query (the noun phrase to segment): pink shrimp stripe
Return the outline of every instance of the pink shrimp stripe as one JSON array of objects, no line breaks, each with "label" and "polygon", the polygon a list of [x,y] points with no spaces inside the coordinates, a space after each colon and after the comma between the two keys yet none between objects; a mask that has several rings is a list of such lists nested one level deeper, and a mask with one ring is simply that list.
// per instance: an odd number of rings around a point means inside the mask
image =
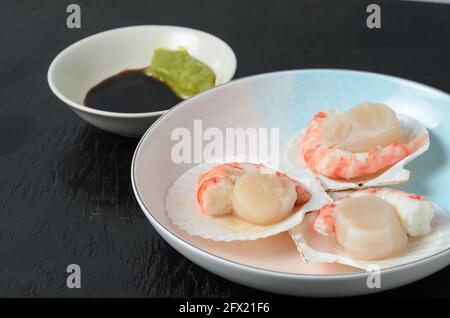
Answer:
[{"label": "pink shrimp stripe", "polygon": [[[243,164],[236,162],[223,164],[216,166],[201,174],[198,179],[197,200],[203,212],[207,213],[204,208],[203,203],[203,196],[205,192],[209,186],[217,184],[224,178],[234,173],[242,174],[245,170]],[[297,194],[296,206],[301,206],[308,202],[311,196],[307,189],[305,188],[299,183],[285,174],[281,172],[276,172],[277,176],[287,179],[294,183]],[[245,163],[254,166],[260,169],[265,166],[261,164],[257,164]]]},{"label": "pink shrimp stripe", "polygon": [[349,180],[354,178],[367,176],[378,172],[395,164],[420,148],[429,138],[427,132],[405,144],[395,143],[390,144],[384,147],[376,147],[365,153],[353,153],[339,149],[334,145],[327,145],[321,136],[320,123],[327,118],[327,114],[323,112],[319,112],[314,117],[312,121],[308,126],[306,130],[300,145],[300,151],[310,169],[320,174],[331,178]]},{"label": "pink shrimp stripe", "polygon": [[338,204],[353,197],[357,193],[365,193],[368,195],[376,195],[381,192],[387,192],[398,193],[399,195],[406,196],[410,199],[420,201],[428,201],[425,197],[415,194],[410,193],[395,189],[387,188],[368,188],[370,189],[361,190],[353,192],[350,194],[343,196],[334,202],[326,205],[319,210],[318,209],[317,215],[313,223],[313,228],[318,232],[324,235],[335,234],[335,209]]}]

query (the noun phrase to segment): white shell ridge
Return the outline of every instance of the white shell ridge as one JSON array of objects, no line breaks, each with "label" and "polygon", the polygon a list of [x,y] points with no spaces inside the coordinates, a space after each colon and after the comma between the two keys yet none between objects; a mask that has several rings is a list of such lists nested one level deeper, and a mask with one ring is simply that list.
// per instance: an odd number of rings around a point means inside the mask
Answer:
[{"label": "white shell ridge", "polygon": [[[419,199],[418,206],[408,211],[411,205],[401,201],[394,202],[395,193],[390,198],[387,190],[384,194],[378,197],[383,198],[391,204],[395,203],[397,211],[404,226],[409,235],[408,242],[404,251],[390,258],[378,260],[364,260],[356,259],[335,251],[330,244],[329,249],[323,248],[318,249],[317,245],[317,241],[314,241],[314,234],[313,224],[318,212],[311,213],[306,216],[303,222],[289,231],[302,257],[306,262],[313,263],[339,263],[351,266],[365,270],[370,270],[377,266],[380,268],[387,268],[402,265],[423,259],[447,250],[450,248],[450,216],[440,208],[428,201],[422,201],[432,208],[431,213],[426,212],[414,213],[422,206]],[[408,225],[408,218],[414,214],[425,217],[426,226],[422,228],[412,226],[413,221]],[[356,197],[368,194],[367,190],[352,193],[349,197]],[[431,223],[431,229],[428,228],[430,216],[432,218]],[[417,220],[413,223],[421,224],[423,220]],[[401,215],[400,209],[409,214]],[[422,231],[422,235],[419,236],[416,231]],[[411,232],[417,236],[411,236]]]},{"label": "white shell ridge", "polygon": [[176,225],[190,234],[217,241],[249,240],[253,240],[271,236],[279,233],[284,232],[297,225],[303,220],[305,213],[319,209],[332,201],[328,195],[323,189],[319,181],[311,174],[307,171],[303,174],[301,179],[296,176],[289,175],[304,186],[308,190],[311,195],[310,200],[305,204],[292,213],[285,219],[277,223],[265,226],[256,225],[243,220],[232,214],[216,217],[207,215],[202,212],[197,200],[196,194],[198,185],[198,176],[202,173],[214,167],[218,163],[205,163],[197,166],[189,170],[178,178],[169,190],[166,199],[166,210],[171,221]]},{"label": "white shell ridge", "polygon": [[[381,173],[371,177],[363,178],[359,178],[356,180],[339,180],[316,174],[317,178],[321,181],[324,187],[328,191],[340,191],[354,189],[362,189],[370,187],[390,185],[403,183],[409,181],[410,172],[403,167],[429,149],[430,144],[428,131],[422,123],[406,115],[401,114],[397,114],[402,130],[408,140],[412,140],[424,134],[428,137],[426,142],[415,151],[386,170]],[[286,171],[290,173],[298,169],[309,169],[300,151],[300,144],[304,133],[304,129],[291,138],[284,148],[282,154],[283,163],[286,167]]]}]

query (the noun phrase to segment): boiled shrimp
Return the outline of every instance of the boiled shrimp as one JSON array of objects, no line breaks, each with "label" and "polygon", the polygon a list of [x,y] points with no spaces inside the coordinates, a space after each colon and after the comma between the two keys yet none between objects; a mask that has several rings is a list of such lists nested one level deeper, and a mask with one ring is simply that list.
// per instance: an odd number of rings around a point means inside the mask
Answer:
[{"label": "boiled shrimp", "polygon": [[[227,215],[233,213],[233,189],[237,179],[247,173],[261,172],[266,167],[262,164],[242,163],[233,162],[217,165],[199,176],[198,181],[197,200],[203,212],[208,215],[215,216]],[[296,195],[295,206],[300,206],[306,203],[310,198],[310,193],[299,183],[282,172],[276,171],[275,174],[282,179],[289,180],[295,187]]]},{"label": "boiled shrimp", "polygon": [[375,147],[366,152],[352,152],[341,149],[324,138],[321,132],[321,123],[328,118],[329,114],[325,112],[319,112],[314,117],[311,123],[308,125],[301,142],[300,149],[301,154],[310,169],[319,174],[331,178],[348,180],[371,175],[381,171],[395,164],[417,150],[428,141],[429,136],[426,132],[414,139],[406,143],[402,143],[394,142],[382,147],[381,146]]}]

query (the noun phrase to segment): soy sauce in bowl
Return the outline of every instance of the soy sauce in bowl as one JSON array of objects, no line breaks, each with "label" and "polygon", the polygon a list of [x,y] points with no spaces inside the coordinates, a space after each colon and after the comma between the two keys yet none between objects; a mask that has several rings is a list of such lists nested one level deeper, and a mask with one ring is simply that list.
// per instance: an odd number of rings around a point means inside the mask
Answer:
[{"label": "soy sauce in bowl", "polygon": [[180,102],[182,99],[176,96],[174,92],[164,83],[152,77],[145,74],[144,69],[137,69],[135,70],[125,70],[115,75],[104,80],[89,90],[84,101],[84,105],[92,108],[111,112],[130,113],[134,113],[155,112],[169,109]]}]

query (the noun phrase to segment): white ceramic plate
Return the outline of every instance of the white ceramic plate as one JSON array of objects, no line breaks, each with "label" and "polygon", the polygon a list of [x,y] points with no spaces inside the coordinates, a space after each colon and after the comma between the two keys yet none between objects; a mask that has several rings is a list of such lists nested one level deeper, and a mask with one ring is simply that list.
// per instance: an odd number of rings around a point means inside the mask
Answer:
[{"label": "white ceramic plate", "polygon": [[210,90],[182,103],[162,117],[149,129],[139,143],[134,156],[131,173],[134,191],[141,208],[154,227],[168,243],[188,258],[208,270],[236,282],[259,289],[285,294],[315,296],[339,296],[371,293],[400,286],[422,278],[450,264],[450,250],[404,265],[381,270],[381,288],[369,288],[366,283],[370,273],[362,272],[354,268],[337,264],[307,264],[302,261],[294,243],[286,233],[255,241],[219,242],[191,236],[171,223],[164,208],[164,202],[169,188],[176,179],[195,164],[175,164],[171,159],[171,149],[178,142],[170,138],[175,128],[184,127],[193,134],[194,120],[203,119],[203,128],[215,127],[223,131],[227,128],[267,127],[279,129],[281,147],[297,132],[304,128],[316,112],[323,109],[338,108],[344,110],[358,103],[369,100],[388,104],[397,111],[410,116],[424,123],[430,131],[431,144],[430,150],[408,166],[411,176],[410,182],[397,188],[426,196],[445,210],[450,212],[450,197],[447,193],[450,168],[448,157],[450,153],[450,118],[447,114],[450,106],[450,97],[444,93],[426,86],[402,79],[371,73],[340,70],[301,70],[266,74],[240,79]]}]

